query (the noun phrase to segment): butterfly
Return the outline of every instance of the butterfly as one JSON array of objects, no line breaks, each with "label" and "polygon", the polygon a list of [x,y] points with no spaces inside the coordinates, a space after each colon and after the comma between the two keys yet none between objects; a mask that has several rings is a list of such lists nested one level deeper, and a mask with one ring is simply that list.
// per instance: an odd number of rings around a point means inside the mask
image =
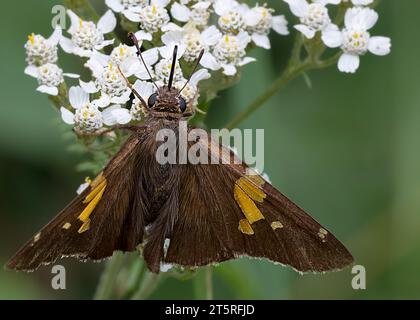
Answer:
[{"label": "butterfly", "polygon": [[[289,266],[300,272],[322,272],[341,269],[353,263],[352,255],[329,231],[276,189],[260,175],[254,172],[229,149],[212,138],[193,141],[207,151],[209,158],[221,158],[225,160],[218,164],[194,164],[158,163],[156,155],[163,142],[155,138],[163,130],[171,130],[179,139],[181,123],[193,115],[188,111],[191,102],[186,102],[180,91],[172,86],[177,52],[176,46],[168,84],[160,87],[146,100],[125,80],[146,110],[147,116],[142,125],[127,127],[131,132],[130,137],[97,177],[91,182],[88,188],[79,195],[12,257],[6,266],[10,269],[32,271],[42,265],[52,263],[63,257],[75,257],[82,260],[100,260],[112,256],[115,251],[131,252],[140,249],[150,272],[159,273],[162,264],[171,264],[187,267],[199,267],[214,264],[244,256],[267,259],[275,263]],[[143,60],[137,39],[131,35],[138,50],[138,56]],[[194,130],[188,126],[187,131]],[[194,69],[202,55],[202,51]]]}]

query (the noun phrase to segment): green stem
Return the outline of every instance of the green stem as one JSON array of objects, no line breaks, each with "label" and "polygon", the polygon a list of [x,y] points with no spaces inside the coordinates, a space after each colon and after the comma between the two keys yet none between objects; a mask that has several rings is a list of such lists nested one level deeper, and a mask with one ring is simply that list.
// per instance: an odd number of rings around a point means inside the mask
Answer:
[{"label": "green stem", "polygon": [[131,298],[131,300],[144,300],[148,298],[155,290],[158,286],[162,278],[162,275],[160,274],[157,275],[149,272],[147,272],[142,279],[140,288],[137,291]]},{"label": "green stem", "polygon": [[332,56],[324,60],[318,61],[313,64],[311,68],[314,69],[321,69],[329,67],[336,64],[342,53],[340,50],[339,52]]},{"label": "green stem", "polygon": [[137,291],[138,290],[141,283],[141,279],[142,279],[146,271],[146,267],[143,258],[142,260],[139,256],[135,256],[135,261],[132,262],[132,266],[130,267],[129,272],[128,279],[126,280],[126,284],[124,289],[123,292],[123,299],[128,299],[134,295]]},{"label": "green stem", "polygon": [[232,129],[236,127],[253,113],[263,106],[266,102],[270,99],[282,88],[290,81],[300,75],[307,70],[308,65],[305,63],[301,63],[299,66],[295,67],[288,66],[282,75],[268,88],[268,90],[258,97],[252,102],[230,122],[226,126],[227,129]]},{"label": "green stem", "polygon": [[211,266],[208,266],[206,269],[206,300],[213,300],[213,296],[214,296],[213,292],[213,288],[212,275],[213,270]]},{"label": "green stem", "polygon": [[297,34],[295,39],[294,42],[291,53],[291,56],[289,60],[288,65],[295,65],[301,62],[302,56],[301,58],[302,51],[302,47],[304,42],[304,38],[303,35],[299,34]]},{"label": "green stem", "polygon": [[57,110],[61,110],[59,109],[63,106],[67,108],[69,104],[67,99],[68,93],[67,85],[66,82],[63,82],[59,87],[59,94],[56,96],[48,96],[49,99]]},{"label": "green stem", "polygon": [[334,24],[338,25],[338,26],[342,24],[344,20],[345,14],[347,10],[350,6],[352,4],[342,2],[339,6],[338,9],[336,16],[334,20]]},{"label": "green stem", "polygon": [[[301,61],[301,51],[303,44],[301,35],[297,35],[294,46],[292,50],[291,58],[288,65],[284,71],[263,94],[258,97],[253,101],[229,123],[226,126],[227,129],[232,129],[236,127],[253,113],[259,109],[281,89],[286,86],[290,82],[307,71],[313,69],[319,69],[328,67],[336,63],[342,52],[339,52],[333,56],[324,60],[318,60],[320,56],[314,56],[310,55],[303,61]],[[323,53],[320,51],[319,55]]]},{"label": "green stem", "polygon": [[209,266],[204,268],[200,268],[197,272],[193,280],[194,290],[195,299],[200,300],[212,300],[213,298],[213,291],[212,274],[213,270],[211,266]]},{"label": "green stem", "polygon": [[116,281],[118,275],[118,271],[119,271],[124,261],[124,254],[118,251],[107,264],[105,270],[101,276],[100,281],[95,293],[94,298],[96,300],[106,300],[111,298],[113,290],[114,285]]}]

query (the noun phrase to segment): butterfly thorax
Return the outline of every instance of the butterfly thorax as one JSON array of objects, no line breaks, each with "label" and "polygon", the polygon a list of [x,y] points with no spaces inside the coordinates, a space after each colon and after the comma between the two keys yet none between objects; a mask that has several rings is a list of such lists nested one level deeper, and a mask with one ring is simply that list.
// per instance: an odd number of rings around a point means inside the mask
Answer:
[{"label": "butterfly thorax", "polygon": [[[174,176],[174,166],[170,164],[159,164],[156,160],[156,155],[162,142],[157,141],[158,132],[164,129],[168,129],[173,131],[178,137],[179,123],[179,119],[168,117],[157,117],[153,114],[146,119],[145,125],[147,131],[142,142],[143,147],[141,156],[143,165],[139,167],[139,172],[142,177],[143,183],[141,187],[146,205],[147,209],[146,222],[151,223],[158,217],[159,213],[165,205],[173,190],[174,184],[177,176]],[[162,111],[162,115],[167,113]]]}]

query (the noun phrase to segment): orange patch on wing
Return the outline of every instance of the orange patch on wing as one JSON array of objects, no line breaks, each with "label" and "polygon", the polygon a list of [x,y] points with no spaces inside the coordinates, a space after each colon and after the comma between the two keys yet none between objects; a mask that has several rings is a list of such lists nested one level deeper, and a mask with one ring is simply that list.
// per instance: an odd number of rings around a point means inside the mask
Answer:
[{"label": "orange patch on wing", "polygon": [[255,202],[262,203],[267,196],[264,191],[258,188],[263,186],[265,182],[261,177],[257,175],[242,177],[235,182],[234,189],[234,196],[235,200],[241,209],[246,218],[249,225],[254,223],[265,218],[257,206]]},{"label": "orange patch on wing", "polygon": [[62,227],[63,229],[68,230],[71,228],[71,224],[68,222],[66,222]]},{"label": "orange patch on wing", "polygon": [[83,233],[89,230],[90,226],[90,216],[101,200],[107,186],[107,182],[105,178],[101,175],[99,175],[92,184],[92,190],[87,196],[83,202],[84,204],[88,204],[79,216],[78,219],[83,222],[83,224],[78,231],[79,233]]},{"label": "orange patch on wing", "polygon": [[235,183],[234,192],[234,196],[236,201],[247,219],[250,224],[251,224],[262,219],[264,219],[264,217],[260,211],[251,197],[237,185]]},{"label": "orange patch on wing", "polygon": [[253,177],[259,177],[257,176],[250,176],[249,179],[242,177],[237,181],[236,180],[236,185],[237,185],[253,200],[262,203],[265,198],[266,198],[266,194],[260,189],[256,186],[255,187],[254,183],[259,186],[261,186],[260,181]]},{"label": "orange patch on wing", "polygon": [[244,234],[249,235],[253,235],[254,233],[254,229],[253,231],[252,227],[247,219],[243,219],[239,221],[239,225],[238,229]]}]

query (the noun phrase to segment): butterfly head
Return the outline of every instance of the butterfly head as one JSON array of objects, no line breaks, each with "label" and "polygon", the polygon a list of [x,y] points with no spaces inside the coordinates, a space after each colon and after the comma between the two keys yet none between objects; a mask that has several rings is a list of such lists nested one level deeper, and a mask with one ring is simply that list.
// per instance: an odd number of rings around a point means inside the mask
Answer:
[{"label": "butterfly head", "polygon": [[[167,85],[161,86],[163,87],[158,87],[156,92],[150,96],[147,102],[147,107],[152,111],[151,113],[158,116],[166,113],[169,117],[176,116],[186,116],[186,112],[189,101],[186,101],[181,95],[181,93],[186,86],[189,81],[189,78],[184,87],[179,90],[173,86],[175,70],[177,63],[177,54],[178,48],[176,45],[174,48],[170,74]],[[199,64],[197,62],[196,66]],[[201,56],[198,58],[201,59]]]},{"label": "butterfly head", "polygon": [[167,85],[159,87],[153,80],[153,78],[141,54],[140,46],[134,34],[130,33],[129,35],[137,48],[137,54],[141,59],[149,75],[151,80],[157,89],[158,90],[154,93],[145,101],[139,96],[142,103],[147,109],[152,116],[158,117],[177,118],[190,116],[192,113],[187,111],[190,101],[186,101],[181,95],[182,91],[185,89],[197,67],[204,53],[204,50],[201,51],[196,61],[196,63],[190,76],[183,87],[179,90],[173,86],[175,70],[177,63],[177,58],[178,46],[174,46],[172,65]]},{"label": "butterfly head", "polygon": [[183,115],[187,108],[187,102],[180,94],[180,90],[173,87],[164,86],[159,88],[158,88],[157,92],[150,96],[147,102],[147,106],[150,111],[155,112],[159,112],[173,114],[178,114]]}]

